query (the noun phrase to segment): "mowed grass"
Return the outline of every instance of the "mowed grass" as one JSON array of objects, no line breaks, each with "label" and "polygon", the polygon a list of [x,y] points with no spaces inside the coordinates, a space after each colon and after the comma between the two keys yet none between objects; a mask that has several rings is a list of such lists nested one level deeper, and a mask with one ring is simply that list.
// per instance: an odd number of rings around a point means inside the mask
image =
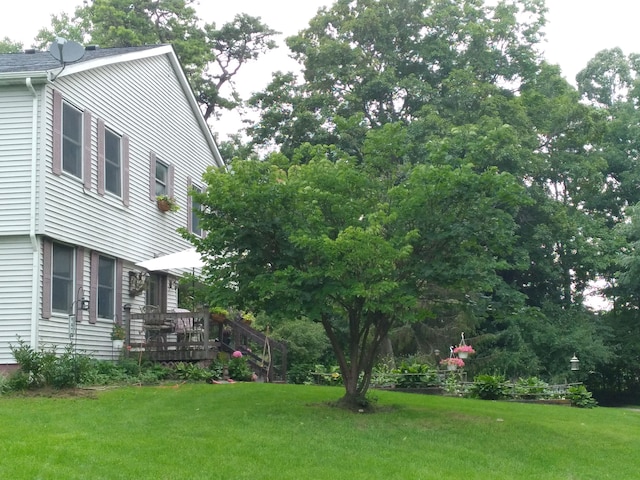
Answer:
[{"label": "mowed grass", "polygon": [[562,406],[510,403],[374,391],[380,412],[373,414],[350,413],[327,405],[342,395],[341,388],[254,383],[219,385],[202,384],[153,387],[126,387],[96,393],[95,397],[0,397],[0,478],[5,479],[362,479],[572,479],[640,478],[640,412],[624,409],[599,408],[586,410]]}]

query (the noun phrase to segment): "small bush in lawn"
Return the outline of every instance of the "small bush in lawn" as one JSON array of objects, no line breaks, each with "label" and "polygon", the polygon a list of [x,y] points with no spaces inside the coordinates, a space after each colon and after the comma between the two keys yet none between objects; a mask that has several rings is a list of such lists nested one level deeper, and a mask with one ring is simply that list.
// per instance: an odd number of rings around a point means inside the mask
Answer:
[{"label": "small bush in lawn", "polygon": [[505,398],[511,392],[503,375],[491,375],[485,374],[474,377],[474,384],[470,387],[469,394],[474,397],[487,400],[495,400]]},{"label": "small bush in lawn", "polygon": [[597,406],[597,401],[592,398],[592,393],[588,391],[584,385],[580,385],[576,386],[572,386],[568,388],[567,398],[571,401],[571,405],[580,408],[592,408]]}]

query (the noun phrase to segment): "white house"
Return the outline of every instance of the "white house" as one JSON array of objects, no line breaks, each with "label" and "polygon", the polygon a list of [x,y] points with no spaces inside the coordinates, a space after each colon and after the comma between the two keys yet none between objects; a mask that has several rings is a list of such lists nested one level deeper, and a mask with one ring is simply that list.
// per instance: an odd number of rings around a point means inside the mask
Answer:
[{"label": "white house", "polygon": [[[137,263],[157,256],[184,250],[190,246],[176,231],[181,227],[198,232],[197,219],[188,192],[192,188],[202,188],[201,175],[210,166],[224,166],[211,133],[201,113],[171,45],[103,49],[88,47],[79,61],[62,66],[48,51],[0,55],[0,368],[16,364],[10,349],[20,338],[34,347],[76,344],[78,349],[99,358],[113,358],[110,334],[114,321],[122,320],[123,308],[128,303],[135,312],[140,306],[152,304],[168,311],[177,304],[176,282],[169,272],[153,273],[145,285],[136,285]],[[179,211],[160,212],[155,197],[161,193],[175,198]]]}]

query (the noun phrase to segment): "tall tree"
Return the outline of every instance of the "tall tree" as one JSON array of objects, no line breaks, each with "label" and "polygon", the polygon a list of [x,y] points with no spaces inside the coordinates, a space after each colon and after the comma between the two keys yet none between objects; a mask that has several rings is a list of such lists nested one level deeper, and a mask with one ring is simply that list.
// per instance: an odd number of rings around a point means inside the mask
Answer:
[{"label": "tall tree", "polygon": [[[205,120],[215,116],[221,109],[236,109],[242,102],[234,86],[234,79],[244,65],[277,46],[272,38],[278,33],[261,22],[259,18],[241,14],[218,29],[214,23],[203,23],[195,10],[196,0],[91,0],[76,9],[73,18],[66,14],[52,16],[51,29],[41,29],[36,40],[41,47],[47,44],[57,36],[63,36],[78,41],[94,43],[103,47],[120,47],[150,44],[169,44],[173,45],[201,106]],[[231,93],[223,93],[228,89]]]}]

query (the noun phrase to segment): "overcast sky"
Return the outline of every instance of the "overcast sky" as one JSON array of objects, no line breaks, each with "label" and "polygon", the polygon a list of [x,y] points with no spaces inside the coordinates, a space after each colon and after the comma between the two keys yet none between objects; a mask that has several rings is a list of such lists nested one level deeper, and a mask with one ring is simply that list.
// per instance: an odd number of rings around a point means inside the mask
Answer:
[{"label": "overcast sky", "polygon": [[[549,11],[546,29],[547,39],[544,49],[546,60],[560,65],[564,75],[572,83],[576,75],[597,52],[606,48],[621,47],[625,53],[640,52],[640,37],[637,33],[637,24],[640,17],[640,3],[633,0],[546,0]],[[198,15],[207,22],[214,22],[218,25],[232,19],[237,12],[261,17],[262,21],[275,30],[283,32],[282,37],[293,34],[305,27],[310,19],[321,6],[329,5],[334,2],[327,0],[235,0],[231,1],[199,0]],[[4,0],[0,17],[0,38],[7,37],[15,41],[21,41],[29,47],[39,28],[50,25],[50,14],[64,12],[72,13],[75,7],[81,4],[81,0],[24,0],[10,1]],[[270,79],[271,72],[279,69],[285,71],[294,69],[295,65],[287,56],[286,47],[270,54],[257,64],[245,66],[241,76],[238,80],[238,86],[243,96],[262,89]],[[226,132],[225,124],[215,130]],[[229,120],[223,123],[228,125],[233,122]]]}]

